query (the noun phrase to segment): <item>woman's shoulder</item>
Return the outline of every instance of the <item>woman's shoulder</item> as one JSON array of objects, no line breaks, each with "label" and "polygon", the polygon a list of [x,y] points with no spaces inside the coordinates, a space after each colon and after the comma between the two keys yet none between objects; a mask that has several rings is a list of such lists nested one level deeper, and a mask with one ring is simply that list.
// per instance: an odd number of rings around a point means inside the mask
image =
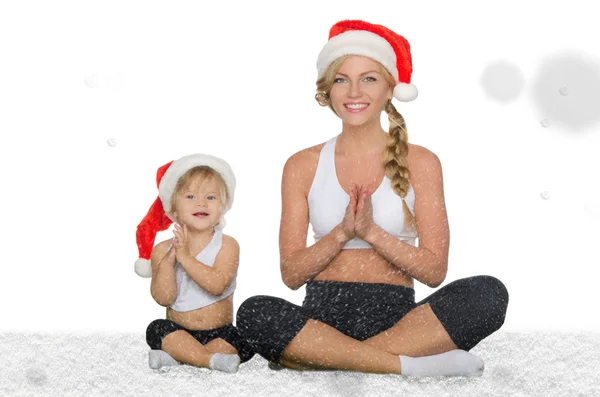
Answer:
[{"label": "woman's shoulder", "polygon": [[420,167],[427,167],[439,165],[440,163],[439,157],[431,150],[423,146],[409,143],[409,150],[408,154],[409,168],[413,168],[413,166]]},{"label": "woman's shoulder", "polygon": [[319,158],[320,153],[322,149],[326,142],[324,142],[319,144],[303,149],[291,155],[286,162],[286,166],[289,163],[296,166],[305,165],[309,165]]},{"label": "woman's shoulder", "polygon": [[441,163],[439,157],[431,150],[423,146],[413,144],[409,144],[409,149],[408,160],[411,177],[411,182],[416,190],[424,182],[430,181],[434,179],[441,179],[442,171]]},{"label": "woman's shoulder", "polygon": [[324,142],[319,144],[303,149],[291,155],[286,161],[283,171],[283,178],[284,182],[293,180],[295,184],[305,182],[307,185],[311,183],[316,171],[320,154],[321,151],[326,142]]}]

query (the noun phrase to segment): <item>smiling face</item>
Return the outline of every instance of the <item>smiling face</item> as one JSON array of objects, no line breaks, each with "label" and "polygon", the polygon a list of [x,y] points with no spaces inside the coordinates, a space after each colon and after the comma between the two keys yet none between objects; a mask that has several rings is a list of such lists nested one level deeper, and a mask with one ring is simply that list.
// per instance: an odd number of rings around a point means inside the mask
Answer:
[{"label": "smiling face", "polygon": [[181,225],[185,224],[188,228],[200,231],[213,228],[219,221],[221,217],[223,207],[226,199],[226,191],[224,183],[218,176],[202,170],[181,178],[185,180],[178,185],[173,195],[171,209],[173,215]]},{"label": "smiling face", "polygon": [[380,115],[388,99],[392,97],[392,87],[389,81],[390,76],[379,63],[366,57],[358,56],[347,56],[335,74],[329,93],[330,103],[333,109],[346,125],[357,126],[375,121],[379,122]]},{"label": "smiling face", "polygon": [[189,185],[179,193],[175,207],[174,215],[181,225],[185,224],[190,229],[202,230],[209,229],[218,223],[221,215],[222,207],[222,203],[220,199],[219,186],[216,178],[202,180],[196,177]]}]

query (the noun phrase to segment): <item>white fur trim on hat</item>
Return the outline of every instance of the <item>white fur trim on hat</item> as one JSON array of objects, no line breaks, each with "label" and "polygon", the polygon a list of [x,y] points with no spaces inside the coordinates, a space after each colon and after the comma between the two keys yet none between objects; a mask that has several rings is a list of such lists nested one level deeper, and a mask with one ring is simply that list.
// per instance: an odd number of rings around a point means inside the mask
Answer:
[{"label": "white fur trim on hat", "polygon": [[147,278],[153,277],[152,276],[151,262],[146,259],[140,258],[136,260],[134,269],[135,269],[136,274],[137,274],[142,277]]},{"label": "white fur trim on hat", "polygon": [[400,101],[405,102],[409,102],[417,98],[418,94],[418,91],[415,85],[411,84],[402,83],[398,83],[394,88],[393,93],[394,98]]},{"label": "white fur trim on hat", "polygon": [[172,221],[177,222],[170,212],[170,201],[176,186],[178,180],[190,169],[197,166],[207,166],[213,169],[219,173],[225,182],[228,194],[228,201],[224,206],[222,213],[223,216],[231,207],[233,203],[236,181],[233,171],[227,162],[217,157],[206,154],[193,154],[181,158],[173,162],[169,167],[162,178],[159,185],[159,196],[164,208],[165,213]]},{"label": "white fur trim on hat", "polygon": [[318,75],[319,79],[325,72],[331,63],[338,58],[345,55],[358,55],[365,56],[380,62],[398,82],[398,71],[396,65],[396,54],[391,44],[384,38],[374,33],[363,30],[350,30],[333,37],[327,42],[319,54],[317,62]]}]

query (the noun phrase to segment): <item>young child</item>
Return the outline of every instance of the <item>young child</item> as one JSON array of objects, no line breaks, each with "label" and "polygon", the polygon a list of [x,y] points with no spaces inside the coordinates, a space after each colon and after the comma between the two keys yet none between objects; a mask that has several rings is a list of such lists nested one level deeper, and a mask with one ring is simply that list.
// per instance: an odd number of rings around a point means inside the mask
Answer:
[{"label": "young child", "polygon": [[[158,197],[137,229],[136,235],[140,256],[135,265],[135,272],[142,277],[151,277],[151,295],[159,305],[167,307],[166,320],[160,319],[154,321],[147,327],[146,340],[151,349],[149,356],[149,367],[156,369],[162,366],[183,363],[232,373],[237,371],[240,362],[248,361],[254,354],[252,349],[233,325],[233,297],[239,260],[239,246],[235,239],[221,232],[225,224],[224,215],[232,206],[236,181],[230,166],[222,159],[204,154],[192,154],[160,167],[157,173]],[[157,232],[167,229],[174,222],[174,238],[162,242],[152,248]]]}]

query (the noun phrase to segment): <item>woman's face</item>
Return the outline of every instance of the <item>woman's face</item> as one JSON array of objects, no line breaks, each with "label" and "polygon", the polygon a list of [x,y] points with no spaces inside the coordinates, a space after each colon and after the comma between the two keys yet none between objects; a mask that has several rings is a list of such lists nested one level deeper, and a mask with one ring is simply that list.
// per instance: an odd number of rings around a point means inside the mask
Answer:
[{"label": "woman's face", "polygon": [[375,120],[379,121],[381,112],[384,108],[386,101],[392,97],[392,88],[385,78],[381,65],[367,57],[359,56],[350,56],[342,64],[336,75],[335,81],[329,92],[331,104],[336,112],[345,124],[356,126],[371,122]]}]

